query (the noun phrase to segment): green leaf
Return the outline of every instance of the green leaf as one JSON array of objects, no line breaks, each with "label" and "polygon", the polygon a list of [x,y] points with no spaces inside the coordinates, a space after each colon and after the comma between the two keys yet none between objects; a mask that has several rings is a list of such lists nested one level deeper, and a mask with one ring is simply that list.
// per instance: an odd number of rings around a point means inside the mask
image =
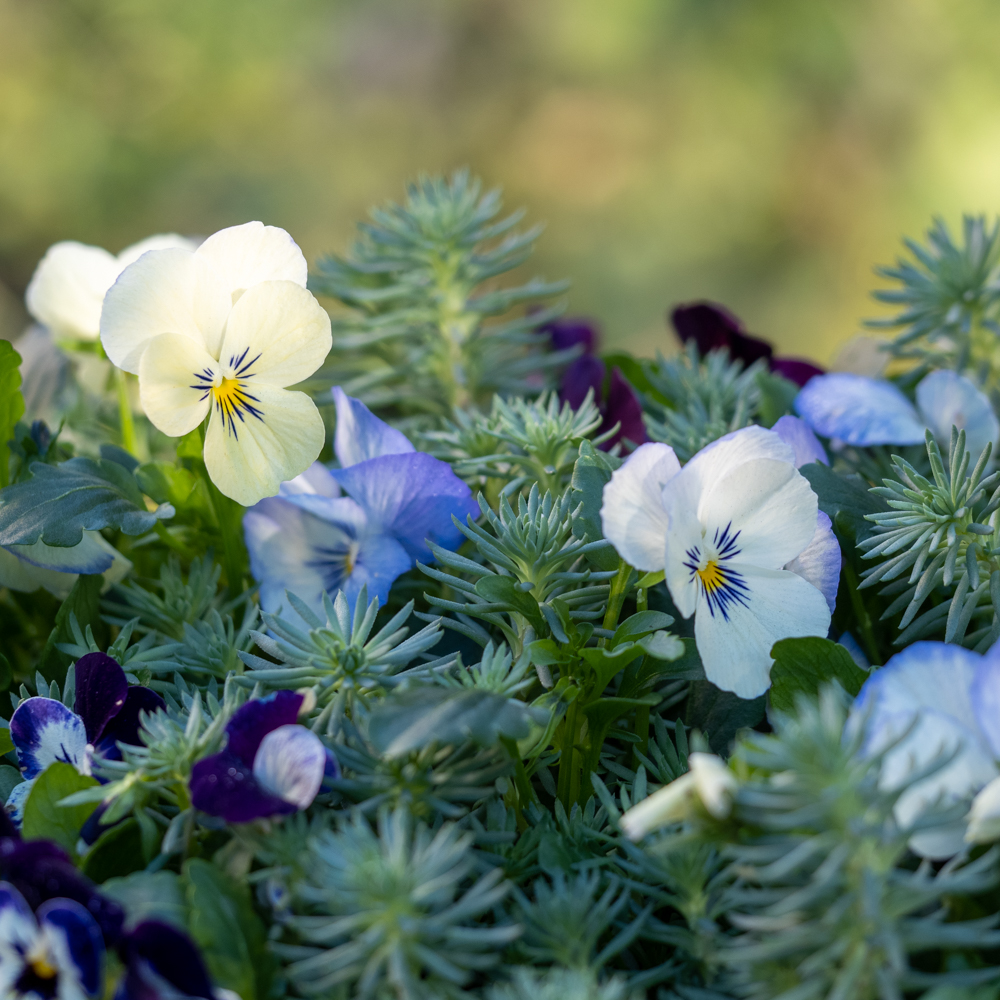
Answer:
[{"label": "green leaf", "polygon": [[7,764],[2,764],[0,767],[0,802],[6,802],[13,788],[24,780],[20,772],[17,768]]},{"label": "green leaf", "polygon": [[99,785],[95,778],[79,774],[74,766],[68,763],[58,762],[52,764],[39,775],[29,793],[25,804],[22,831],[24,839],[49,839],[61,845],[75,858],[80,829],[97,806],[96,802],[72,806],[60,806],[60,802],[71,794]]},{"label": "green leaf", "polygon": [[723,691],[707,680],[693,681],[688,701],[686,722],[689,728],[699,728],[708,740],[712,751],[721,755],[728,755],[731,744],[739,730],[757,725],[764,718],[766,707],[766,696],[748,700],[743,699],[732,693]]},{"label": "green leaf", "polygon": [[[600,512],[603,501],[603,490],[621,461],[595,448],[589,440],[581,443],[570,486],[573,509],[583,504],[574,518],[572,530],[575,537],[595,541],[603,538]],[[588,561],[601,570],[606,571],[617,569],[619,562],[618,554],[611,548],[607,547],[587,554]]]},{"label": "green leaf", "polygon": [[813,698],[825,683],[835,679],[851,696],[857,695],[869,674],[857,666],[846,649],[842,646],[827,639],[818,637],[785,638],[774,645],[771,654],[775,661],[771,671],[770,705],[782,712],[794,711],[796,694],[801,693]]},{"label": "green leaf", "polygon": [[417,687],[393,695],[372,712],[368,729],[369,737],[376,748],[387,757],[398,757],[433,743],[444,744],[460,744],[470,740],[484,746],[495,746],[502,737],[516,741],[527,737],[532,730],[532,723],[544,726],[549,717],[549,712],[528,706],[524,702],[483,691],[458,691],[442,687]]},{"label": "green leaf", "polygon": [[755,377],[760,393],[758,407],[758,414],[762,425],[768,428],[772,427],[780,417],[792,412],[795,399],[800,391],[799,386],[783,376],[765,371],[759,371]]},{"label": "green leaf", "polygon": [[90,625],[96,637],[102,640],[107,629],[100,616],[100,596],[104,583],[103,576],[95,574],[84,574],[79,576],[57,612],[55,623],[40,657],[37,668],[47,680],[60,679],[72,658],[58,649],[58,645],[74,642],[69,614],[74,614],[82,632]]},{"label": "green leaf", "polygon": [[108,879],[101,886],[101,892],[121,905],[126,912],[128,930],[145,920],[159,920],[186,932],[188,931],[187,908],[180,876],[170,871],[149,872],[137,871],[127,876]]},{"label": "green leaf", "polygon": [[5,728],[0,728],[0,757],[14,749],[14,745],[10,735],[9,728],[3,727]]},{"label": "green leaf", "polygon": [[133,475],[121,465],[113,461],[76,457],[55,467],[38,462],[31,464],[31,479],[7,487],[0,496],[0,545],[33,544],[40,539],[48,545],[71,546],[80,543],[83,531],[112,527],[131,535],[140,535],[151,529],[158,519],[173,517],[175,510],[168,504],[163,504],[154,511],[148,510]]},{"label": "green leaf", "polygon": [[856,543],[865,540],[875,528],[874,523],[865,520],[865,515],[889,510],[878,495],[871,493],[866,483],[860,477],[837,475],[829,466],[815,462],[801,466],[800,471],[817,495],[820,509],[830,517],[839,536],[848,541]]},{"label": "green leaf", "polygon": [[0,652],[0,691],[4,691],[9,688],[13,680],[13,670],[7,658]]},{"label": "green leaf", "polygon": [[197,478],[188,470],[164,461],[146,462],[135,471],[136,482],[141,490],[159,504],[167,503],[178,509],[188,501],[198,482]]},{"label": "green leaf", "polygon": [[629,640],[636,640],[651,633],[669,628],[675,620],[671,615],[658,611],[648,610],[634,614],[621,623],[616,630],[608,645],[612,649],[620,643]]},{"label": "green leaf", "polygon": [[476,594],[492,603],[502,605],[507,609],[519,613],[529,621],[537,632],[544,632],[546,628],[543,617],[536,600],[529,594],[517,589],[515,582],[511,577],[496,575],[482,577],[475,585]]},{"label": "green leaf", "polygon": [[83,873],[97,883],[102,883],[113,877],[122,877],[145,868],[147,861],[144,855],[141,830],[137,820],[130,818],[125,821],[105,830],[85,856],[82,867]]},{"label": "green leaf", "polygon": [[0,340],[0,488],[6,487],[10,481],[10,455],[9,442],[14,438],[15,426],[24,413],[25,408],[23,396],[20,390],[21,378],[19,367],[22,360],[8,340]]},{"label": "green leaf", "polygon": [[249,890],[245,884],[239,884],[217,867],[202,859],[191,859],[183,865],[183,874],[189,911],[189,932],[199,946],[211,976],[217,986],[236,992],[242,1000],[258,1000],[268,996],[270,983],[274,973],[274,962],[266,946],[266,933],[262,922],[255,912]]}]

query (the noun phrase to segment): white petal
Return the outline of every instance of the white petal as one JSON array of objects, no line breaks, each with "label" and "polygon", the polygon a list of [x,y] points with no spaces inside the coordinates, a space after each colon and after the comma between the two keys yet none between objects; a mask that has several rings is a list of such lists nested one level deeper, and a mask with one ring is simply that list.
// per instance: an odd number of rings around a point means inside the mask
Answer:
[{"label": "white petal", "polygon": [[42,587],[57,597],[64,598],[68,595],[78,575],[41,568],[21,559],[6,548],[0,546],[0,585],[17,591],[30,593]]},{"label": "white petal", "polygon": [[819,590],[824,596],[832,613],[835,608],[842,563],[842,554],[829,517],[820,510],[817,515],[817,525],[813,538],[808,546],[794,559],[785,565],[784,569],[797,574]]},{"label": "white petal", "polygon": [[716,819],[725,819],[731,810],[733,796],[738,788],[736,776],[717,755],[695,751],[689,755],[689,765],[696,782],[697,793],[707,811]]},{"label": "white petal", "polygon": [[764,459],[795,464],[795,451],[775,433],[758,426],[751,426],[728,434],[705,447],[692,458],[684,468],[684,487],[699,496],[713,487],[719,480],[741,464],[756,460]]},{"label": "white petal", "polygon": [[240,414],[234,421],[225,421],[217,405],[213,410],[205,442],[204,458],[209,475],[220,491],[244,506],[251,506],[264,497],[276,495],[282,482],[293,478],[306,470],[317,459],[325,440],[325,427],[316,406],[306,394],[263,385],[250,381],[249,387],[261,416]]},{"label": "white petal", "polygon": [[680,465],[672,448],[662,443],[646,443],[637,448],[612,476],[604,488],[601,514],[603,531],[623,559],[641,571],[657,571],[664,568],[668,520],[661,497],[664,485],[680,472]]},{"label": "white petal", "polygon": [[265,791],[303,809],[312,804],[321,785],[326,765],[326,750],[319,738],[313,732],[301,725],[290,724],[281,726],[265,735],[254,757],[253,776]]},{"label": "white petal", "polygon": [[249,288],[232,309],[220,355],[227,377],[261,377],[270,385],[278,387],[293,385],[309,377],[324,361],[332,345],[330,318],[311,293],[292,281],[267,281]]},{"label": "white petal", "polygon": [[187,336],[212,353],[218,350],[232,303],[218,275],[194,253],[181,249],[150,250],[123,271],[105,297],[100,324],[102,345],[111,361],[124,370],[138,374],[140,357],[153,337],[167,333]]},{"label": "white petal", "polygon": [[110,568],[113,562],[115,551],[97,531],[87,531],[77,545],[69,547],[50,546],[40,541],[30,545],[12,545],[7,547],[10,552],[29,563],[39,567],[65,573],[101,574]]},{"label": "white petal", "polygon": [[336,498],[340,496],[341,492],[339,485],[326,466],[319,462],[315,462],[304,472],[293,479],[283,483],[278,494],[283,497],[288,497],[303,494],[320,496],[330,498]]},{"label": "white petal", "polygon": [[1000,425],[987,397],[967,378],[949,370],[938,370],[930,373],[917,385],[916,398],[920,413],[941,445],[946,448],[950,445],[952,427],[966,431],[966,445],[974,463],[988,443],[996,447]]},{"label": "white petal", "polygon": [[151,339],[140,358],[139,369],[140,400],[147,417],[163,433],[173,437],[183,436],[198,426],[208,414],[213,402],[212,386],[220,381],[218,364],[197,341],[184,335],[167,333]]},{"label": "white petal", "polygon": [[59,336],[92,341],[98,338],[102,303],[118,272],[115,257],[101,248],[68,241],[55,244],[49,249],[37,267],[26,291],[26,304],[31,315]]},{"label": "white petal", "polygon": [[261,282],[280,280],[291,281],[305,289],[309,269],[301,251],[286,230],[265,225],[258,221],[221,230],[208,238],[198,249],[197,254],[213,264],[233,302],[239,293]]},{"label": "white petal", "polygon": [[19,828],[22,823],[25,803],[36,779],[29,779],[20,782],[12,789],[5,804],[6,810]]},{"label": "white petal", "polygon": [[975,796],[968,818],[968,829],[964,839],[974,843],[985,843],[1000,839],[1000,778],[994,778]]},{"label": "white petal", "polygon": [[116,257],[119,273],[145,253],[153,250],[174,249],[178,248],[192,252],[198,248],[198,241],[173,233],[154,235],[129,246],[122,250]]},{"label": "white petal", "polygon": [[723,612],[710,607],[703,593],[699,597],[695,623],[695,638],[707,679],[720,688],[747,700],[761,695],[770,687],[771,649],[775,642],[788,637],[827,636],[831,615],[825,599],[820,592],[793,573],[763,570],[752,566],[736,565],[731,568],[740,573],[748,592],[744,599],[731,601]]},{"label": "white petal", "polygon": [[664,826],[684,820],[691,814],[694,798],[697,793],[695,776],[689,771],[632,806],[621,818],[621,828],[629,840],[638,841],[651,832]]}]

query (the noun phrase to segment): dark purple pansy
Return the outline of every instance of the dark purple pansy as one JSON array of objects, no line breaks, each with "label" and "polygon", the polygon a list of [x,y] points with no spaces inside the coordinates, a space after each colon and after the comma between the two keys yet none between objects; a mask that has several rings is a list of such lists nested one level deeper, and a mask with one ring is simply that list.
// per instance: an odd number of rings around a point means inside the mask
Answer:
[{"label": "dark purple pansy", "polygon": [[149,920],[139,924],[121,940],[118,952],[126,969],[114,1000],[169,1000],[180,997],[213,999],[214,994],[206,968],[197,948],[188,936],[177,929],[159,921]]},{"label": "dark purple pansy", "polygon": [[815,374],[822,374],[823,370],[808,361],[792,358],[774,358],[772,345],[765,340],[749,335],[741,321],[721,305],[705,301],[679,305],[671,311],[670,320],[677,334],[684,343],[693,342],[702,356],[710,351],[725,348],[733,360],[741,360],[746,366],[764,358],[772,371],[802,387]]},{"label": "dark purple pansy", "polygon": [[585,354],[591,354],[596,350],[597,342],[597,330],[595,325],[585,318],[559,318],[539,327],[539,332],[549,335],[553,349],[557,351],[567,350],[581,344]]},{"label": "dark purple pansy", "polygon": [[291,813],[311,805],[324,779],[339,777],[339,767],[335,758],[314,733],[296,723],[304,698],[292,691],[279,691],[265,698],[248,702],[235,713],[226,728],[228,740],[223,750],[196,763],[191,771],[190,788],[192,804],[199,810],[232,823],[241,823],[264,817]]}]

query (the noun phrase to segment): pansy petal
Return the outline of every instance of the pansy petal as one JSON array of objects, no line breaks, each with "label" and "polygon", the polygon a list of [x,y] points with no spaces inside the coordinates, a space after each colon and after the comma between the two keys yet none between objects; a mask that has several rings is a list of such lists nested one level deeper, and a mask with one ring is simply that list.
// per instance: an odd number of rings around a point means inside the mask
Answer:
[{"label": "pansy petal", "polygon": [[28,545],[16,545],[6,546],[7,550],[21,559],[35,566],[66,573],[102,574],[112,566],[115,551],[97,532],[87,531],[78,545],[68,547],[50,546],[41,541]]},{"label": "pansy petal", "polygon": [[308,275],[308,265],[299,247],[285,230],[255,221],[222,230],[207,238],[196,251],[197,256],[211,263],[232,301],[239,297],[239,293],[259,283],[269,281],[291,281],[305,289]]},{"label": "pansy petal", "polygon": [[157,920],[147,920],[140,923],[126,936],[121,945],[122,956],[126,966],[126,976],[116,1000],[149,1000],[153,997],[180,997],[212,1000],[215,996],[206,968],[196,946],[186,934],[176,928]]},{"label": "pansy petal", "polygon": [[708,680],[721,689],[748,700],[761,695],[770,687],[771,649],[775,642],[788,637],[827,636],[831,615],[826,600],[818,590],[793,573],[760,569],[753,566],[734,564],[730,569],[731,579],[724,585],[732,587],[739,583],[732,600],[710,604],[703,590],[699,599],[695,622],[695,638]]},{"label": "pansy petal", "polygon": [[414,453],[415,448],[402,432],[390,426],[370,412],[367,406],[359,400],[347,396],[338,385],[331,390],[336,409],[336,424],[334,440],[334,451],[341,466],[345,468],[366,460],[386,455]]},{"label": "pansy petal", "polygon": [[211,352],[217,349],[231,308],[231,299],[219,285],[218,276],[192,253],[181,248],[149,251],[125,269],[108,292],[101,315],[101,342],[112,363],[125,370],[138,375],[140,359],[152,338],[165,334],[183,335]]},{"label": "pansy petal", "polygon": [[307,468],[304,472],[290,480],[282,483],[278,496],[288,498],[300,494],[305,494],[333,498],[339,497],[341,491],[339,485],[331,474],[329,469],[321,462],[317,461]]},{"label": "pansy petal", "polygon": [[1000,644],[995,644],[975,665],[974,675],[970,688],[970,699],[979,729],[996,759],[1000,761]]},{"label": "pansy petal", "polygon": [[23,822],[25,804],[36,779],[31,778],[21,782],[14,786],[9,794],[5,804],[5,812],[19,830]]},{"label": "pansy petal", "polygon": [[599,403],[603,395],[603,388],[606,375],[606,366],[602,359],[586,353],[572,362],[565,370],[560,382],[560,397],[575,409],[580,409],[589,391],[593,391],[593,402]]},{"label": "pansy petal", "polygon": [[5,881],[0,881],[0,922],[13,916],[19,919],[29,921],[34,924],[34,914],[22,895],[16,887]]},{"label": "pansy petal", "polygon": [[226,727],[228,738],[226,749],[251,765],[262,740],[267,733],[284,725],[295,724],[304,701],[303,696],[292,691],[282,690],[262,698],[249,701],[236,711]]},{"label": "pansy petal", "polygon": [[611,542],[622,558],[642,572],[656,571],[664,568],[665,550],[669,523],[662,499],[663,486],[680,472],[680,464],[672,448],[663,443],[648,443],[640,446],[613,474],[611,480],[604,486],[601,513],[604,536]]},{"label": "pansy petal", "polygon": [[198,248],[198,241],[175,233],[168,233],[151,236],[125,248],[117,255],[116,262],[120,273],[126,267],[138,260],[144,254],[152,250],[181,249],[192,252]]},{"label": "pansy petal", "polygon": [[724,348],[728,350],[732,359],[749,364],[761,358],[771,358],[772,348],[768,342],[748,335],[741,321],[724,307],[710,302],[696,302],[675,307],[670,318],[676,332],[683,342],[694,340],[700,354],[704,355],[710,351]]},{"label": "pansy petal", "polygon": [[552,349],[558,351],[568,350],[579,345],[584,353],[591,353],[596,349],[598,336],[596,326],[591,320],[584,318],[562,317],[550,321],[538,328],[538,334],[548,334],[551,339]]},{"label": "pansy petal", "polygon": [[68,574],[38,567],[14,554],[12,548],[0,547],[0,585],[16,591],[30,593],[42,587],[59,598],[66,598],[77,578],[77,574]]},{"label": "pansy petal", "polygon": [[198,427],[206,417],[213,403],[213,385],[218,382],[219,365],[201,345],[189,337],[177,334],[166,333],[150,339],[139,363],[140,400],[147,417],[163,433],[173,437],[183,436]]},{"label": "pansy petal", "polygon": [[787,444],[793,449],[795,468],[814,462],[829,465],[829,460],[824,448],[810,427],[801,418],[790,415],[784,415],[770,428]]},{"label": "pansy petal", "polygon": [[140,725],[140,712],[153,713],[167,708],[162,696],[146,686],[135,685],[129,687],[123,706],[104,728],[96,747],[106,759],[121,759],[121,754],[116,744],[121,743],[137,746],[141,744],[139,735]]},{"label": "pansy petal", "polygon": [[916,389],[916,398],[920,415],[944,449],[949,446],[953,426],[966,432],[966,446],[974,463],[988,443],[996,448],[1000,425],[988,398],[967,378],[953,371],[944,369],[933,371],[920,381]]},{"label": "pansy petal", "polygon": [[813,538],[807,547],[794,559],[785,565],[784,569],[797,574],[815,587],[823,594],[832,613],[835,608],[843,559],[839,543],[832,529],[832,521],[823,511],[817,513],[817,525]]},{"label": "pansy petal", "polygon": [[619,368],[615,367],[611,373],[608,392],[604,410],[605,417],[601,429],[601,433],[618,423],[619,429],[608,441],[599,446],[606,451],[622,440],[638,446],[646,442],[647,434],[643,419],[641,404],[632,386],[624,377]]},{"label": "pansy petal", "polygon": [[813,376],[824,374],[824,369],[807,360],[788,357],[779,357],[770,359],[770,370],[802,388]]},{"label": "pansy petal", "polygon": [[310,292],[292,281],[266,281],[248,288],[232,308],[219,358],[227,378],[261,379],[269,386],[283,387],[299,383],[313,374],[326,358],[332,345],[330,317]]},{"label": "pansy petal", "polygon": [[302,809],[311,805],[320,788],[327,765],[326,748],[315,733],[301,725],[287,724],[267,733],[261,742],[253,761],[253,776],[264,791]]},{"label": "pansy petal", "polygon": [[914,407],[903,393],[891,382],[841,372],[817,376],[809,381],[796,398],[795,409],[817,434],[857,446],[884,444],[918,444],[924,442],[925,428]]},{"label": "pansy petal", "polygon": [[37,912],[39,926],[49,939],[59,964],[65,970],[71,965],[75,970],[84,991],[88,996],[96,996],[102,991],[105,948],[101,930],[92,916],[81,904],[69,899],[52,899],[43,904]]},{"label": "pansy petal", "polygon": [[315,404],[306,394],[251,382],[249,392],[253,399],[254,413],[239,411],[226,417],[217,405],[212,414],[205,442],[204,459],[209,475],[221,492],[244,506],[251,506],[262,498],[275,495],[282,483],[302,473],[317,459],[325,441],[325,427]]},{"label": "pansy petal", "polygon": [[104,249],[66,240],[51,246],[36,268],[26,292],[26,304],[30,314],[57,336],[92,341],[98,338],[102,305],[106,293],[113,283],[119,271],[115,258]]},{"label": "pansy petal", "polygon": [[24,776],[33,779],[52,763],[59,761],[70,763],[82,773],[89,773],[86,729],[82,719],[58,700],[42,697],[33,697],[23,700],[10,718],[10,732]]},{"label": "pansy petal", "polygon": [[295,806],[262,790],[253,776],[251,763],[227,750],[195,762],[189,783],[192,805],[208,815],[219,816],[228,823],[246,823],[264,817],[296,812]]},{"label": "pansy petal", "polygon": [[77,715],[84,721],[88,741],[93,744],[100,738],[110,720],[116,716],[124,706],[129,688],[123,669],[116,660],[102,652],[95,652],[84,655],[76,663],[76,697],[74,708]]}]

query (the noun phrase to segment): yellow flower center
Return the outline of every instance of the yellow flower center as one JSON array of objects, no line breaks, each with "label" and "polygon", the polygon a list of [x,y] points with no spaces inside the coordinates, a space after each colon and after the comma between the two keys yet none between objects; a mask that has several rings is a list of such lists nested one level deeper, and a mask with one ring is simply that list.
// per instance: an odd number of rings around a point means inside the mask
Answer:
[{"label": "yellow flower center", "polygon": [[211,389],[216,408],[222,418],[223,425],[237,438],[237,419],[241,423],[245,422],[245,416],[252,416],[262,420],[263,412],[259,406],[259,400],[249,392],[247,384],[236,378],[223,377],[220,384]]},{"label": "yellow flower center", "polygon": [[47,980],[55,978],[58,974],[58,970],[55,966],[51,964],[46,955],[41,955],[37,954],[29,957],[29,964],[32,971],[39,979]]},{"label": "yellow flower center", "polygon": [[702,583],[707,595],[713,594],[725,584],[726,580],[724,573],[719,563],[714,560],[709,560],[703,568],[696,570],[696,574]]}]

